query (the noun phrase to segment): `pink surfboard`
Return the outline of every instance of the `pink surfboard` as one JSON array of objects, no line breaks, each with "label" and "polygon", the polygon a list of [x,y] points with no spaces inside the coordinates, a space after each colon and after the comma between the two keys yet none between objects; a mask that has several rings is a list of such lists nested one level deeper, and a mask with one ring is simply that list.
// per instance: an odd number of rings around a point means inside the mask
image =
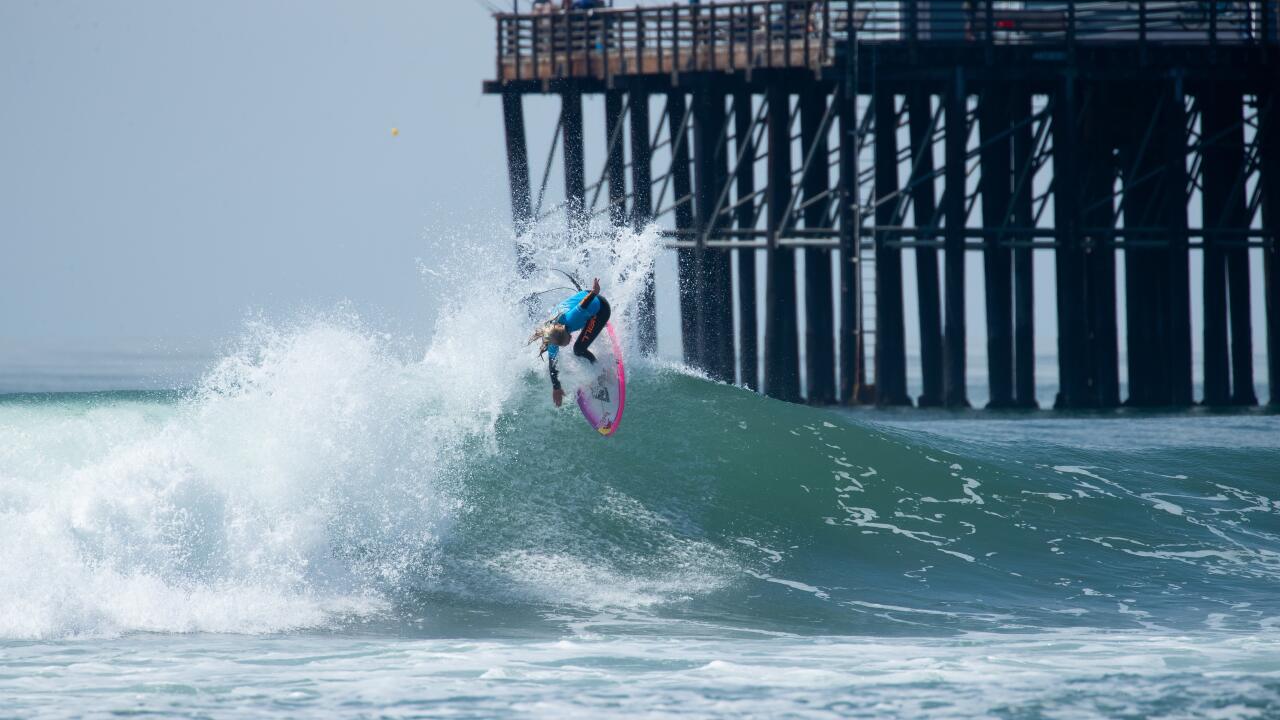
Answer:
[{"label": "pink surfboard", "polygon": [[578,388],[576,394],[580,410],[590,425],[603,436],[612,436],[617,430],[624,410],[626,382],[622,351],[611,323],[606,323],[608,342],[607,348],[592,348],[597,357],[597,364],[602,368],[593,381]]}]

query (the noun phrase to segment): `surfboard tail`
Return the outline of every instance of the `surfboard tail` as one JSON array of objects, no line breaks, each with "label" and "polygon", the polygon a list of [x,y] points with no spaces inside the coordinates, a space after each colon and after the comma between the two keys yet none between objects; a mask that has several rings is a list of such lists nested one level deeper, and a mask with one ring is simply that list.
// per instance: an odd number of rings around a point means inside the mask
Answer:
[{"label": "surfboard tail", "polygon": [[612,323],[606,323],[606,330],[613,358],[613,365],[603,370],[592,383],[578,388],[576,394],[579,407],[584,417],[593,428],[603,436],[608,437],[616,433],[625,407],[626,376],[621,347]]}]

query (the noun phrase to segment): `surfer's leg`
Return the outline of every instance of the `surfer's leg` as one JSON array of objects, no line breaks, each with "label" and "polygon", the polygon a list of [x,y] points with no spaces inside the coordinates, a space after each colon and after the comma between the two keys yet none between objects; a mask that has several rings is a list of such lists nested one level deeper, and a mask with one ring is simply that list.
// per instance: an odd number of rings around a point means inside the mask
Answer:
[{"label": "surfer's leg", "polygon": [[597,317],[592,317],[588,321],[585,327],[579,334],[573,348],[575,355],[589,359],[594,364],[596,360],[594,354],[588,348],[602,324],[598,322]]},{"label": "surfer's leg", "polygon": [[601,308],[596,315],[590,318],[574,343],[574,354],[589,359],[593,364],[596,360],[594,354],[588,349],[590,345],[603,329],[610,317],[611,312],[609,304],[604,298],[600,297]]}]

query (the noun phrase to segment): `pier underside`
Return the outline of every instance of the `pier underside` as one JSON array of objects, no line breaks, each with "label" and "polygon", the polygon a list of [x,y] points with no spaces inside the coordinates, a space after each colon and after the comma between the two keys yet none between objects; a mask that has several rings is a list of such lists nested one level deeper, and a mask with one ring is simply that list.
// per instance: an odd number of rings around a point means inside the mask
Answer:
[{"label": "pier underside", "polygon": [[[484,88],[503,97],[516,232],[547,215],[566,212],[571,223],[606,214],[615,225],[660,223],[678,257],[683,355],[713,377],[794,401],[967,407],[966,283],[980,283],[985,307],[985,365],[990,407],[1035,406],[1035,304],[1052,302],[1057,314],[1058,408],[1255,405],[1249,264],[1263,263],[1269,401],[1276,405],[1280,375],[1276,262],[1280,183],[1280,71],[1273,3],[1245,3],[1254,14],[1207,17],[1205,27],[1185,22],[1186,3],[1153,3],[1127,25],[1097,11],[1124,3],[1024,3],[1021,15],[990,3],[929,3],[936,20],[924,25],[916,3],[899,4],[892,27],[858,2],[751,2],[545,16],[499,16],[499,77]],[[559,96],[564,202],[541,206],[556,149],[548,156],[538,203],[532,203],[521,98],[530,94]],[[582,96],[605,96],[606,165],[596,186],[587,185],[583,165]],[[908,338],[903,280],[908,256],[914,269],[915,338]],[[1032,269],[1038,258],[1053,265],[1053,295],[1036,292]],[[949,26],[935,17],[946,7],[975,8]],[[981,277],[966,272],[967,254],[981,254]],[[758,306],[755,267],[764,262],[763,306]],[[919,375],[922,391],[916,399],[908,393],[908,374]],[[907,344],[919,348],[919,368],[908,368]],[[650,320],[640,333],[650,349],[656,337]],[[1203,307],[1203,326],[1192,329],[1192,307]],[[1193,347],[1198,344],[1203,375],[1194,377]],[[756,348],[757,323],[764,323],[764,348]],[[1203,291],[1192,297],[1192,267]]]}]

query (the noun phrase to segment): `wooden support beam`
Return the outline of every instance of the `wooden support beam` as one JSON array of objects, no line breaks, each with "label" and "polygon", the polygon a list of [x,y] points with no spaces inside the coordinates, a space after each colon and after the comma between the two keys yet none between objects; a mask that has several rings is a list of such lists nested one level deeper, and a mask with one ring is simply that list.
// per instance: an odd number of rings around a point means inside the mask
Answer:
[{"label": "wooden support beam", "polygon": [[1252,406],[1258,404],[1253,375],[1253,353],[1251,319],[1251,303],[1249,253],[1246,247],[1234,247],[1227,251],[1227,261],[1231,334],[1232,390],[1231,401],[1233,405]]},{"label": "wooden support beam", "polygon": [[[683,91],[667,92],[667,117],[671,158],[670,170],[676,230],[691,231],[694,227],[694,216],[692,198],[692,178],[690,164],[690,152],[686,122],[687,104]],[[685,363],[697,366],[698,360],[695,344],[697,335],[695,283],[696,253],[695,249],[681,249],[677,251],[678,291],[681,325],[682,353]]]},{"label": "wooden support beam", "polygon": [[1162,148],[1161,182],[1163,203],[1161,224],[1168,229],[1165,270],[1167,289],[1167,343],[1162,350],[1167,393],[1166,404],[1175,407],[1189,407],[1194,404],[1193,388],[1192,338],[1188,224],[1188,200],[1185,189],[1188,184],[1186,159],[1188,146],[1186,101],[1180,77],[1164,84],[1170,100],[1165,106],[1156,140]]},{"label": "wooden support beam", "polygon": [[[1166,240],[1178,231],[1168,203],[1184,204],[1184,192],[1176,177],[1165,177],[1173,162],[1185,162],[1185,151],[1169,139],[1178,99],[1162,84],[1123,85],[1115,91],[1128,102],[1120,107],[1121,116],[1109,119],[1116,129],[1123,186],[1124,249],[1126,294],[1128,406],[1161,407],[1174,403],[1174,384],[1169,360],[1173,341],[1172,323],[1173,259],[1168,248],[1149,246],[1152,239]],[[1159,238],[1133,233],[1134,228],[1162,228],[1169,234]]]},{"label": "wooden support beam", "polygon": [[[1038,408],[1035,383],[1034,312],[1034,285],[1033,250],[1025,245],[1013,250],[1014,298],[1014,383],[1015,405],[1022,408]],[[1034,226],[1033,196],[1034,192],[1034,175],[1032,171],[1034,134],[1030,120],[1033,110],[1031,93],[1026,88],[1018,88],[1012,93],[1012,121],[1020,123],[1013,135],[1014,168],[1016,172],[1012,207],[1013,222],[1016,227],[1027,228]],[[1028,236],[1016,238],[1021,242],[1031,241]]]},{"label": "wooden support beam", "polygon": [[1261,139],[1260,154],[1260,170],[1262,189],[1262,228],[1269,233],[1269,244],[1263,249],[1264,269],[1264,288],[1266,315],[1268,358],[1269,405],[1280,408],[1280,89],[1273,89],[1259,96],[1260,122],[1258,133]]},{"label": "wooden support beam", "polygon": [[[1204,98],[1203,109],[1204,137],[1211,140],[1205,150],[1204,174],[1206,226],[1226,231],[1238,231],[1249,227],[1246,190],[1242,92],[1227,86],[1219,85]],[[1224,250],[1227,277],[1231,344],[1231,373],[1232,387],[1230,401],[1232,405],[1257,405],[1253,379],[1250,282],[1248,248],[1239,245],[1237,235],[1222,235],[1221,241],[1233,241],[1232,246]]]},{"label": "wooden support beam", "polygon": [[[1093,235],[1082,237],[1081,256],[1085,303],[1085,321],[1083,369],[1087,387],[1085,402],[1088,406],[1111,408],[1120,406],[1115,250],[1109,237]],[[1081,191],[1081,221],[1084,227],[1111,230],[1114,226],[1114,192],[1116,171],[1114,127],[1124,119],[1116,116],[1116,108],[1124,105],[1114,102],[1114,93],[1098,83],[1088,90],[1088,98],[1081,112],[1080,170],[1083,183]]]},{"label": "wooden support beam", "polygon": [[[1225,245],[1231,241],[1231,235],[1218,232],[1238,226],[1239,214],[1232,196],[1233,185],[1243,160],[1241,143],[1237,143],[1232,127],[1240,121],[1239,95],[1216,87],[1201,93],[1198,98],[1201,109],[1201,136],[1207,140],[1203,148],[1203,179],[1202,210],[1206,232],[1204,244],[1204,289],[1205,405],[1224,406],[1235,402],[1231,387],[1231,370],[1240,371],[1239,363],[1230,363],[1232,353],[1228,349],[1228,260],[1231,253]],[[1237,330],[1233,311],[1230,326],[1231,331]],[[1244,327],[1248,327],[1246,315]]]},{"label": "wooden support beam", "polygon": [[1080,253],[1079,191],[1081,182],[1078,159],[1078,89],[1075,75],[1069,71],[1056,90],[1053,106],[1054,168],[1054,211],[1058,246],[1055,251],[1055,264],[1057,292],[1059,391],[1055,404],[1055,408],[1076,408],[1088,406],[1082,347],[1085,337],[1082,272]]},{"label": "wooden support beam", "polygon": [[[923,388],[917,404],[921,407],[935,407],[943,405],[943,364],[941,303],[939,281],[938,252],[935,247],[918,247],[913,250],[916,268],[920,337],[920,356]],[[934,116],[931,104],[931,96],[927,90],[916,88],[907,94],[910,145],[912,161],[910,180],[912,206],[916,228],[936,230],[940,226],[936,203],[935,183],[932,178],[935,170],[933,151],[932,123]],[[926,232],[924,237],[931,240],[935,238]]]},{"label": "wooden support beam", "polygon": [[[734,380],[733,318],[730,300],[731,279],[728,253],[707,249],[704,244],[695,250],[695,323],[697,327],[696,351],[699,365],[714,380],[731,384]],[[696,194],[695,202],[696,226],[704,238],[717,237],[723,223],[715,213],[720,191],[727,179],[725,95],[715,91],[698,91],[693,95],[694,109],[693,123]]]},{"label": "wooden support beam", "polygon": [[[876,320],[875,327],[875,372],[876,404],[883,406],[911,404],[906,385],[905,332],[902,308],[903,302],[901,259],[901,249],[890,242],[891,238],[881,231],[875,238]],[[894,197],[898,194],[897,119],[894,94],[887,83],[881,83],[872,100],[875,105],[875,218],[877,226],[887,227],[896,224]]]},{"label": "wooden support beam", "polygon": [[765,350],[765,393],[772,397],[793,402],[800,401],[794,250],[777,246],[777,240],[786,228],[786,213],[790,197],[792,178],[789,93],[779,85],[773,84],[767,90],[768,184],[767,195],[770,242],[767,259]]},{"label": "wooden support beam", "polygon": [[[811,404],[831,404],[835,402],[835,333],[833,311],[831,251],[823,248],[807,248],[805,252],[806,352],[807,401]],[[821,124],[827,109],[825,92],[811,84],[804,88],[799,97],[802,157],[813,157],[810,166],[802,179],[803,216],[806,228],[821,228],[826,226],[829,207],[828,201],[816,199],[829,190],[829,142]]]},{"label": "wooden support beam", "polygon": [[839,225],[840,259],[839,270],[840,342],[839,401],[845,404],[856,402],[858,390],[865,385],[864,350],[862,344],[858,314],[860,287],[860,268],[856,260],[858,252],[860,219],[858,189],[857,127],[857,95],[853,84],[852,73],[848,73],[837,97],[840,104],[838,121],[839,143]]},{"label": "wooden support beam", "polygon": [[625,144],[624,127],[622,122],[623,106],[623,95],[621,91],[612,90],[605,92],[605,133],[609,210],[610,223],[614,228],[624,227],[627,222],[625,166]]},{"label": "wooden support beam", "polygon": [[[1012,238],[1000,235],[985,237],[983,249],[988,368],[990,394],[987,408],[1008,408],[1014,405],[1013,381],[1012,250],[1003,244]],[[1010,98],[1009,92],[1001,84],[985,87],[979,97],[979,135],[981,144],[979,186],[982,198],[983,224],[988,231],[1005,226],[1009,218],[1013,175]]]},{"label": "wooden support beam", "polygon": [[[1160,291],[1153,275],[1152,250],[1137,245],[1143,238],[1136,236],[1125,236],[1125,273],[1126,301],[1128,398],[1125,403],[1132,406],[1149,407],[1160,405],[1156,379],[1160,369],[1155,366],[1159,355],[1157,329],[1152,316],[1158,305],[1158,299],[1154,296]],[[1126,191],[1126,223],[1140,205],[1136,191]]]},{"label": "wooden support beam", "polygon": [[1124,228],[1162,228],[1163,247],[1152,247],[1150,234],[1128,233],[1124,235],[1126,324],[1128,328],[1129,392],[1128,405],[1151,407],[1184,406],[1190,403],[1190,314],[1185,198],[1187,143],[1183,97],[1168,83],[1121,86],[1112,100],[1101,104],[1115,109],[1116,116],[1099,120],[1117,133],[1121,174],[1124,184]]},{"label": "wooden support beam", "polygon": [[503,115],[508,167],[513,227],[515,235],[517,269],[521,277],[528,278],[533,268],[530,249],[522,239],[532,221],[532,215],[527,144],[521,94],[508,92],[502,95]]},{"label": "wooden support beam", "polygon": [[562,114],[563,166],[565,179],[566,215],[572,233],[579,233],[585,220],[585,175],[582,95],[579,90],[571,88],[561,92]]},{"label": "wooden support beam", "polygon": [[[630,99],[630,133],[632,188],[631,226],[635,232],[642,232],[652,220],[652,152],[650,134],[649,94],[644,91],[632,91]],[[657,349],[656,314],[656,302],[653,272],[651,267],[647,272],[637,311],[639,346],[642,353],[653,354]]]},{"label": "wooden support beam", "polygon": [[[756,249],[741,249],[734,252],[737,263],[738,289],[738,322],[739,376],[741,384],[752,390],[759,390],[758,317],[757,312]],[[739,92],[734,96],[735,158],[741,158],[735,176],[738,204],[735,210],[735,222],[739,230],[755,230],[756,224],[755,201],[741,202],[747,198],[753,198],[755,191],[755,159],[757,152],[754,140],[753,96],[747,92]]]},{"label": "wooden support beam", "polygon": [[965,158],[967,150],[967,94],[963,69],[956,68],[954,81],[943,98],[946,124],[945,140],[945,191],[943,209],[945,220],[945,307],[943,392],[945,405],[952,408],[969,407],[966,390],[965,244],[964,231],[966,223],[966,177]]}]

